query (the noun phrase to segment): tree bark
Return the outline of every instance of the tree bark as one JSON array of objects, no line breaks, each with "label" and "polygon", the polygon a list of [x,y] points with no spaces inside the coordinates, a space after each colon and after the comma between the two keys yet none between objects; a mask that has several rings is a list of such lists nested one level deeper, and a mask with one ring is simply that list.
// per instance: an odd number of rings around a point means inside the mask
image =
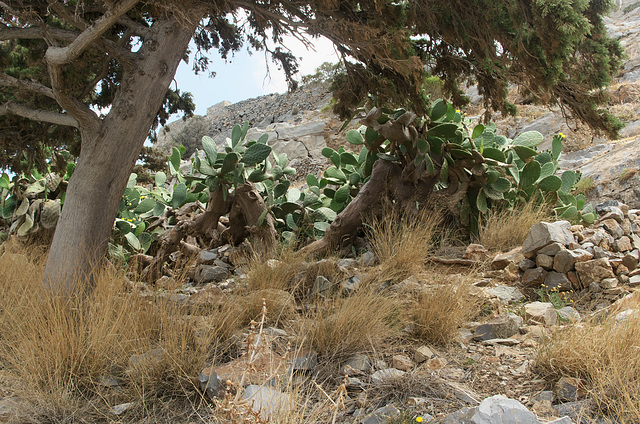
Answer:
[{"label": "tree bark", "polygon": [[300,254],[304,256],[320,253],[338,247],[361,227],[365,218],[373,216],[380,211],[386,201],[395,201],[395,207],[405,210],[415,201],[423,204],[429,201],[434,192],[434,187],[439,178],[437,174],[430,175],[416,180],[411,175],[407,175],[401,165],[383,160],[377,160],[373,167],[371,177],[362,188],[358,194],[336,218],[327,229],[323,238],[312,243],[301,249]]},{"label": "tree bark", "polygon": [[198,23],[178,22],[173,16],[155,21],[151,29],[153,36],[145,42],[137,54],[138,60],[134,67],[127,67],[109,114],[97,125],[80,129],[82,138],[81,153],[75,170],[69,184],[63,209],[57,225],[45,269],[44,280],[46,289],[62,295],[69,295],[74,289],[91,290],[95,281],[95,275],[101,269],[118,207],[133,167],[176,71]]}]

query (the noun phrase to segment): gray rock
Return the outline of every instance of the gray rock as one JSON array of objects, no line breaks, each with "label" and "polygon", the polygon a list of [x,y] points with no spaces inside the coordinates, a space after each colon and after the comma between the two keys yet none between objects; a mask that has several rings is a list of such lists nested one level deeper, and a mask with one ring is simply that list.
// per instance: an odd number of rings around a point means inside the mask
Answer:
[{"label": "gray rock", "polygon": [[473,330],[474,334],[473,340],[478,341],[503,338],[508,338],[519,332],[519,328],[522,322],[521,318],[516,316],[515,314],[505,314],[492,319],[486,323],[478,326]]},{"label": "gray rock", "polygon": [[342,371],[342,375],[347,375],[351,376],[357,374],[364,374],[368,373],[372,369],[372,365],[367,355],[361,354],[356,354],[351,357],[343,364]]},{"label": "gray rock", "polygon": [[372,383],[377,384],[384,384],[404,376],[406,372],[393,368],[386,368],[375,372],[371,375],[371,379]]},{"label": "gray rock", "polygon": [[611,208],[619,208],[620,204],[621,203],[616,200],[608,200],[603,202],[596,205],[595,208],[595,212],[599,215],[603,215],[607,213],[613,209]]},{"label": "gray rock", "polygon": [[501,395],[496,395],[485,399],[481,402],[471,420],[472,424],[539,424],[540,422],[533,413],[526,408],[526,407],[516,400],[507,398]]},{"label": "gray rock", "polygon": [[98,384],[104,387],[110,387],[108,388],[118,387],[122,385],[124,383],[119,378],[112,376],[107,376],[109,375],[105,376],[100,376],[98,380]]},{"label": "gray rock", "polygon": [[568,278],[566,274],[552,271],[546,275],[544,284],[548,290],[558,289],[559,290],[571,290],[572,285]]},{"label": "gray rock", "polygon": [[557,310],[557,313],[560,318],[564,320],[570,321],[574,321],[576,322],[581,320],[581,316],[580,315],[576,309],[570,306],[565,306]]},{"label": "gray rock", "polygon": [[618,222],[614,219],[610,219],[602,220],[601,223],[602,227],[612,236],[617,239],[624,235],[624,231]]},{"label": "gray rock", "polygon": [[220,379],[215,371],[211,368],[206,368],[199,374],[198,379],[200,386],[201,390],[211,399],[215,397],[220,398],[224,393],[226,389],[225,382]]},{"label": "gray rock", "polygon": [[315,295],[328,296],[331,290],[332,284],[330,280],[323,276],[317,276],[314,282],[313,289],[312,293]]},{"label": "gray rock", "polygon": [[605,278],[600,282],[599,286],[603,289],[610,289],[614,288],[618,286],[618,279],[616,278]]},{"label": "gray rock", "polygon": [[557,255],[561,251],[565,250],[565,246],[563,244],[556,242],[554,242],[542,248],[538,251],[538,254],[548,255],[549,256],[553,256]]},{"label": "gray rock", "polygon": [[356,275],[352,277],[343,282],[341,286],[343,294],[346,295],[350,295],[354,293],[357,289],[359,287],[360,281],[360,276]]},{"label": "gray rock", "polygon": [[127,402],[129,403],[125,403],[113,406],[111,409],[111,412],[116,415],[121,415],[135,405],[134,404],[133,402]]},{"label": "gray rock", "polygon": [[564,246],[568,246],[574,239],[572,233],[562,225],[555,223],[541,222],[536,224],[530,229],[529,233],[522,246],[522,252],[526,257],[531,257],[537,253],[542,248],[552,243],[556,242]]},{"label": "gray rock", "polygon": [[[579,420],[581,418],[590,416],[591,410],[592,409],[590,401],[587,399],[581,401],[561,403],[556,405],[552,406],[558,416],[571,418],[577,422],[584,422]],[[590,420],[587,422],[591,422]]]},{"label": "gray rock", "polygon": [[372,266],[374,265],[376,260],[374,252],[368,251],[362,255],[361,260],[363,265],[368,266]]},{"label": "gray rock", "polygon": [[543,254],[538,253],[536,257],[536,264],[537,266],[545,269],[546,270],[551,270],[553,267],[554,262],[554,258],[551,256]]},{"label": "gray rock", "polygon": [[518,302],[524,298],[523,294],[517,288],[508,286],[498,286],[496,287],[487,288],[485,291],[488,295],[498,297],[501,301],[505,303],[514,302]]},{"label": "gray rock", "polygon": [[604,214],[598,218],[602,221],[609,219],[615,219],[618,223],[622,223],[622,222],[624,218],[624,214],[620,208],[615,206],[607,206],[601,210]]},{"label": "gray rock", "polygon": [[556,384],[555,388],[555,392],[557,399],[564,402],[569,401],[569,402],[578,400],[578,393],[580,381],[579,379],[571,377],[562,377]]},{"label": "gray rock", "polygon": [[203,284],[214,282],[220,282],[226,279],[229,274],[229,270],[225,267],[210,265],[203,265],[198,266],[196,270],[195,277],[196,282]]},{"label": "gray rock", "polygon": [[252,403],[252,408],[254,412],[259,413],[262,418],[263,419],[268,421],[272,415],[282,413],[284,414],[291,409],[294,403],[294,399],[290,395],[279,391],[269,387],[264,387],[257,385],[248,385],[242,397]]},{"label": "gray rock", "polygon": [[400,411],[396,407],[392,405],[387,405],[376,410],[369,416],[359,421],[360,424],[386,424],[392,422],[396,416],[400,415]]},{"label": "gray rock", "polygon": [[441,422],[441,424],[474,424],[472,420],[473,416],[477,411],[478,407],[467,407],[452,413],[445,416]]},{"label": "gray rock", "polygon": [[200,263],[209,265],[213,263],[217,258],[218,260],[218,255],[217,251],[207,250],[201,250],[198,255],[198,262]]},{"label": "gray rock", "polygon": [[522,283],[524,287],[531,288],[539,287],[544,282],[548,273],[549,272],[540,267],[531,269],[527,269],[524,273],[522,277]]},{"label": "gray rock", "polygon": [[565,273],[571,271],[578,259],[589,253],[583,250],[578,252],[571,250],[562,250],[554,257],[553,268],[558,272]]},{"label": "gray rock", "polygon": [[338,266],[344,268],[348,268],[356,265],[357,260],[350,258],[343,258],[338,262]]},{"label": "gray rock", "polygon": [[292,361],[291,366],[292,371],[311,371],[318,365],[317,354],[314,352],[309,352],[303,355],[295,357]]},{"label": "gray rock", "polygon": [[536,265],[534,261],[526,258],[524,259],[518,263],[518,266],[521,271],[525,271],[528,269],[534,268]]}]

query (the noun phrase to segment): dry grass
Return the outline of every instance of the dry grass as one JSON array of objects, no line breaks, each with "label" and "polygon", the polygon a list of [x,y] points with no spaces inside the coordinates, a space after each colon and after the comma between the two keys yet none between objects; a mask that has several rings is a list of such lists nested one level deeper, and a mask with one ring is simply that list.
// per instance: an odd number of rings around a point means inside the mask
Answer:
[{"label": "dry grass", "polygon": [[273,258],[260,255],[255,255],[250,257],[247,264],[244,269],[246,277],[245,281],[249,291],[255,291],[267,289],[285,290],[292,291],[295,278],[303,263],[304,258],[299,257],[292,249],[283,249]]},{"label": "dry grass", "polygon": [[480,223],[479,241],[484,247],[493,252],[502,251],[507,251],[521,245],[526,238],[531,227],[537,223],[543,221],[551,216],[551,212],[549,208],[543,207],[532,202],[528,202],[522,206],[511,210],[490,210],[488,214],[484,217],[484,221]]},{"label": "dry grass", "polygon": [[337,299],[316,304],[314,309],[304,318],[300,320],[300,328],[298,332],[303,342],[324,358],[342,358],[358,352],[371,351],[378,349],[387,341],[399,335],[400,326],[398,319],[399,312],[397,302],[382,294],[366,288],[357,291],[350,297]]},{"label": "dry grass", "polygon": [[414,328],[413,334],[426,343],[444,345],[453,341],[458,333],[460,326],[477,315],[479,311],[478,302],[470,293],[471,284],[473,280],[470,276],[459,276],[453,279],[451,275],[433,274],[427,280],[427,284],[420,293],[415,296],[411,305],[411,317]]},{"label": "dry grass", "polygon": [[367,236],[380,263],[376,272],[378,280],[390,280],[401,281],[409,276],[417,274],[423,270],[427,259],[433,250],[433,240],[437,233],[440,222],[439,216],[426,208],[420,213],[399,212],[397,209],[387,208],[381,218],[375,219],[366,227]]},{"label": "dry grass", "polygon": [[[0,289],[4,295],[0,298],[0,366],[22,383],[15,393],[22,399],[29,400],[17,421],[48,422],[70,417],[87,422],[110,421],[116,417],[109,412],[111,406],[126,402],[136,402],[136,407],[126,414],[127,420],[166,413],[166,402],[180,405],[179,411],[194,410],[201,401],[195,379],[206,360],[215,354],[216,350],[235,327],[235,316],[223,310],[206,321],[182,318],[177,305],[166,297],[144,298],[130,292],[122,275],[106,271],[99,275],[95,291],[87,297],[55,298],[45,295],[41,286],[42,261],[31,261],[24,255],[7,252],[0,258]],[[123,383],[116,389],[105,387],[100,383],[103,377],[115,377]]]},{"label": "dry grass", "polygon": [[588,194],[594,189],[595,189],[596,185],[595,181],[590,177],[586,177],[581,179],[575,184],[574,189],[576,193],[587,195]]},{"label": "dry grass", "polygon": [[640,423],[640,350],[637,343],[640,338],[640,316],[637,312],[625,322],[616,323],[614,317],[600,323],[594,322],[556,329],[549,338],[542,343],[535,362],[535,371],[553,384],[562,376],[580,377],[591,397],[602,412],[618,419],[620,423]]}]

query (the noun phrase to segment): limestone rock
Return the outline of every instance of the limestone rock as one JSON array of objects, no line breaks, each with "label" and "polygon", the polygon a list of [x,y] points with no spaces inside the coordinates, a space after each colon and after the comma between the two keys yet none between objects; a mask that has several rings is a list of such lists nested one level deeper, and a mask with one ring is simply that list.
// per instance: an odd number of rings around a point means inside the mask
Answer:
[{"label": "limestone rock", "polygon": [[606,278],[615,278],[612,268],[607,258],[600,258],[578,263],[575,264],[576,271],[582,285],[587,287],[592,281],[599,282]]},{"label": "limestone rock", "polygon": [[485,247],[480,244],[470,244],[466,249],[462,259],[468,259],[478,261],[483,261],[488,259],[489,255],[488,251]]},{"label": "limestone rock", "polygon": [[546,302],[533,302],[525,305],[525,320],[529,323],[539,324],[547,326],[555,325],[557,321],[557,314],[553,304]]},{"label": "limestone rock", "polygon": [[361,354],[356,354],[351,357],[343,364],[342,371],[342,375],[346,375],[350,376],[367,373],[371,370],[372,366],[370,361],[367,355]]},{"label": "limestone rock", "polygon": [[546,270],[551,270],[553,267],[554,262],[554,258],[551,256],[543,254],[538,253],[536,257],[536,264],[537,266],[545,269]]},{"label": "limestone rock", "polygon": [[388,368],[377,371],[371,375],[371,381],[375,384],[383,384],[398,378],[402,377],[406,372],[399,370],[395,368]]},{"label": "limestone rock", "polygon": [[501,254],[496,255],[493,260],[491,264],[491,270],[498,270],[506,268],[510,263],[518,264],[520,262],[525,258],[521,251],[521,248],[515,248],[508,252]]},{"label": "limestone rock", "polygon": [[522,246],[522,252],[525,256],[530,257],[534,256],[540,249],[552,243],[556,242],[564,246],[568,246],[574,239],[570,230],[557,223],[539,222],[541,223],[536,224],[530,229],[529,233]]},{"label": "limestone rock", "polygon": [[560,290],[571,290],[572,286],[567,274],[551,271],[546,275],[544,283],[547,289],[551,290],[555,289]]},{"label": "limestone rock", "polygon": [[405,355],[394,355],[392,358],[392,367],[398,369],[402,371],[409,371],[413,369],[415,365],[411,359]]},{"label": "limestone rock", "polygon": [[562,377],[556,384],[555,389],[555,393],[557,398],[561,401],[574,401],[578,400],[579,394],[580,379],[571,377]]},{"label": "limestone rock", "polygon": [[388,424],[392,422],[395,422],[394,418],[400,415],[400,411],[396,407],[392,405],[388,405],[377,409],[369,416],[363,419],[358,422],[360,424]]},{"label": "limestone rock", "polygon": [[481,402],[471,420],[472,424],[496,424],[500,423],[525,424],[539,424],[540,422],[533,413],[526,408],[526,407],[516,400],[507,398],[501,395],[496,395],[485,399]]},{"label": "limestone rock", "polygon": [[264,387],[253,384],[246,387],[243,396],[244,399],[251,402],[253,411],[260,414],[261,418],[267,421],[275,414],[286,414],[286,411],[290,410],[294,403],[293,399],[289,394],[283,393],[270,387]]},{"label": "limestone rock", "polygon": [[490,296],[494,296],[499,298],[503,303],[516,302],[520,301],[524,298],[523,294],[518,289],[514,287],[507,286],[501,285],[503,286],[492,287],[485,289],[485,293]]},{"label": "limestone rock", "polygon": [[224,267],[215,265],[216,266],[202,264],[197,267],[195,274],[195,279],[198,283],[203,284],[214,282],[220,282],[224,280],[228,277],[229,273],[228,269]]},{"label": "limestone rock", "polygon": [[538,287],[544,282],[548,273],[549,272],[540,267],[531,269],[527,269],[524,273],[522,277],[522,283],[524,287],[533,288]]},{"label": "limestone rock", "polygon": [[422,346],[415,349],[414,354],[414,358],[413,358],[416,363],[421,363],[433,357],[434,353],[426,346]]},{"label": "limestone rock", "polygon": [[473,340],[480,341],[501,338],[508,338],[519,332],[518,331],[522,320],[514,314],[505,314],[492,319],[486,323],[478,326],[473,330],[474,334]]}]

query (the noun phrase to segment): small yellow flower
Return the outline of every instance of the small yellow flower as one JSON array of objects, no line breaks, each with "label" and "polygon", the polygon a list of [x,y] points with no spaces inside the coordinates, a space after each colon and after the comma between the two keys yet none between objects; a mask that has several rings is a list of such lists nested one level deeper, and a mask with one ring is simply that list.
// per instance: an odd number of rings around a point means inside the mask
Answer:
[{"label": "small yellow flower", "polygon": [[416,419],[416,423],[417,422],[419,423],[423,421],[422,417],[418,416]]},{"label": "small yellow flower", "polygon": [[566,137],[561,131],[558,135],[563,139],[566,138]]},{"label": "small yellow flower", "polygon": [[[456,113],[461,113],[461,111],[460,110],[456,110]],[[419,418],[421,419],[420,416]]]}]

